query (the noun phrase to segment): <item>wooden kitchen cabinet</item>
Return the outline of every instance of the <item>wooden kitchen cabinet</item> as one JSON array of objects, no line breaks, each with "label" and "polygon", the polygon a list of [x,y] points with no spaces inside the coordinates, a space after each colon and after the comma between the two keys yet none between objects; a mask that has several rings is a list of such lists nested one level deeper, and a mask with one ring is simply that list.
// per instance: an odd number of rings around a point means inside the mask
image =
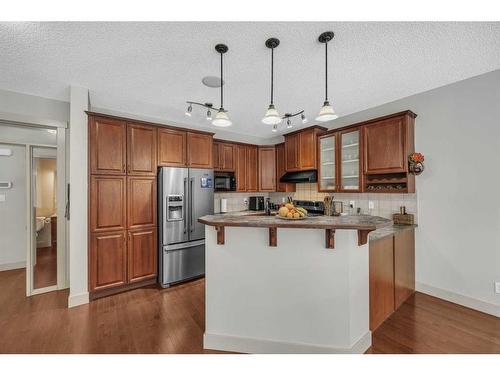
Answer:
[{"label": "wooden kitchen cabinet", "polygon": [[408,171],[407,163],[408,151],[406,144],[406,133],[405,116],[400,116],[369,124],[364,127],[365,156],[365,173],[370,174],[403,173]]},{"label": "wooden kitchen cabinet", "polygon": [[263,146],[258,148],[259,174],[259,191],[265,191],[272,192],[276,191],[276,171],[275,146]]},{"label": "wooden kitchen cabinet", "polygon": [[394,235],[394,291],[395,309],[397,310],[402,304],[409,297],[414,293],[415,289],[415,229],[408,229]]},{"label": "wooden kitchen cabinet", "polygon": [[157,142],[156,127],[140,124],[128,123],[127,126],[127,174],[132,175],[143,175],[156,176],[157,168]]},{"label": "wooden kitchen cabinet", "polygon": [[161,166],[165,166],[184,167],[187,163],[187,133],[188,132],[164,128],[158,128],[158,164]]},{"label": "wooden kitchen cabinet", "polygon": [[91,235],[89,256],[89,276],[90,290],[95,291],[122,286],[127,283],[127,268],[126,231],[116,231],[112,232],[94,233]]},{"label": "wooden kitchen cabinet", "polygon": [[89,117],[89,150],[90,170],[91,174],[126,175],[126,155],[127,133],[126,122],[124,121],[102,117]]},{"label": "wooden kitchen cabinet", "polygon": [[325,133],[327,128],[317,126],[313,126],[308,128],[291,133],[285,135],[285,167],[286,171],[295,171],[312,170],[317,169],[317,137]]},{"label": "wooden kitchen cabinet", "polygon": [[157,215],[156,177],[127,177],[127,225],[128,229],[133,229],[156,225]]},{"label": "wooden kitchen cabinet", "polygon": [[248,192],[257,192],[259,188],[258,182],[259,176],[258,151],[258,147],[254,145],[247,145],[247,172],[246,187]]},{"label": "wooden kitchen cabinet", "polygon": [[235,175],[236,181],[236,191],[243,192],[247,192],[247,184],[248,154],[246,145],[236,145],[236,171]]},{"label": "wooden kitchen cabinet", "polygon": [[213,168],[213,136],[210,134],[195,133],[189,132],[187,134],[187,166],[194,168]]},{"label": "wooden kitchen cabinet", "polygon": [[388,236],[369,243],[369,289],[370,311],[370,330],[373,331],[394,312],[395,308],[394,301],[394,266],[393,237]]},{"label": "wooden kitchen cabinet", "polygon": [[128,277],[127,279],[129,283],[137,282],[156,277],[157,275],[157,231],[155,227],[148,228],[138,229],[128,231],[128,247],[127,245],[128,259]]},{"label": "wooden kitchen cabinet", "polygon": [[126,229],[126,176],[107,176],[93,175],[90,179],[90,230],[94,232],[113,231]]},{"label": "wooden kitchen cabinet", "polygon": [[276,148],[276,192],[296,192],[295,184],[291,183],[281,183],[280,178],[286,173],[285,162],[285,145],[286,144],[282,143],[275,146]]}]

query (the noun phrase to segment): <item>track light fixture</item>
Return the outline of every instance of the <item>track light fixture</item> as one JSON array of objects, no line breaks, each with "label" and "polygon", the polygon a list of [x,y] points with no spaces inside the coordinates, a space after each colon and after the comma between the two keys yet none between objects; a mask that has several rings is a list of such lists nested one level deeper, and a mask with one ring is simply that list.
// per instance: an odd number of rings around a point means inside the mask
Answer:
[{"label": "track light fixture", "polygon": [[279,46],[280,42],[278,38],[270,38],[266,40],[265,44],[271,51],[271,82],[270,103],[264,117],[263,116],[262,122],[265,124],[273,125],[272,131],[275,132],[278,130],[277,125],[282,122],[286,118],[287,120],[287,128],[291,128],[290,118],[299,115],[304,119],[305,118],[304,111],[300,111],[295,114],[285,114],[284,116],[280,116],[274,104],[274,49]]},{"label": "track light fixture", "polygon": [[207,108],[206,119],[212,122],[212,125],[220,127],[227,127],[233,124],[232,123],[229,118],[226,111],[223,106],[223,87],[225,83],[223,79],[223,55],[228,51],[228,47],[224,44],[216,44],[215,49],[220,55],[220,65],[221,73],[220,80],[221,84],[220,89],[220,106],[216,114],[214,119],[212,120],[212,115],[213,103],[202,103],[191,101],[186,101],[189,105],[187,110],[186,115],[190,117],[192,110],[192,105],[200,106],[206,108]]},{"label": "track light fixture", "polygon": [[333,120],[339,116],[335,112],[333,108],[330,104],[328,98],[328,42],[332,40],[334,36],[334,32],[328,31],[323,33],[319,36],[318,41],[325,44],[325,100],[323,105],[320,110],[319,114],[316,118],[316,120],[321,122]]}]

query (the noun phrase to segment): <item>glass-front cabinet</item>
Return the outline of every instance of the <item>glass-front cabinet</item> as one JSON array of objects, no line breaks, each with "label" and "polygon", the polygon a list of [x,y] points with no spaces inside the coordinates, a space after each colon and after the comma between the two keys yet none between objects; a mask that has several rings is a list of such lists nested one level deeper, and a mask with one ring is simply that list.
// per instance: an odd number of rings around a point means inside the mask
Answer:
[{"label": "glass-front cabinet", "polygon": [[345,191],[360,191],[360,147],[359,143],[360,139],[360,131],[359,130],[341,132],[339,136],[340,142],[340,190]]},{"label": "glass-front cabinet", "polygon": [[359,128],[356,128],[328,134],[319,137],[319,179],[318,185],[319,191],[328,192],[338,191],[347,192],[361,192],[361,177],[360,130]]},{"label": "glass-front cabinet", "polygon": [[336,135],[332,134],[331,135],[323,136],[319,138],[319,151],[320,155],[319,172],[319,191],[336,191],[337,186],[336,181],[336,149],[337,151],[336,142]]}]

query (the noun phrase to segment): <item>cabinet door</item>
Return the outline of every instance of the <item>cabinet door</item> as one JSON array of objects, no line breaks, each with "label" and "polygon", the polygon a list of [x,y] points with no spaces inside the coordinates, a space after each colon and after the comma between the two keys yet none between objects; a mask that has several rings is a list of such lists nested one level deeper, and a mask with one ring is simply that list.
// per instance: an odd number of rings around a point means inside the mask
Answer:
[{"label": "cabinet door", "polygon": [[337,138],[336,134],[329,134],[318,138],[319,148],[319,168],[318,185],[319,191],[337,191],[337,164],[336,160],[337,156],[337,144],[336,140]]},{"label": "cabinet door", "polygon": [[394,268],[393,245],[393,236],[388,236],[369,243],[369,293],[370,299],[370,329],[372,332],[395,311],[394,301]]},{"label": "cabinet door", "polygon": [[126,122],[112,119],[97,117],[89,117],[89,148],[90,166],[91,174],[103,174],[126,175]]},{"label": "cabinet door", "polygon": [[206,134],[194,133],[188,132],[187,139],[188,166],[195,168],[213,168],[213,159],[212,161],[213,153],[213,139],[212,135]]},{"label": "cabinet door", "polygon": [[130,229],[156,225],[157,212],[156,197],[156,177],[127,177],[128,182],[127,193],[128,200],[127,205],[128,228]]},{"label": "cabinet door", "polygon": [[221,167],[220,162],[220,143],[214,141],[213,144],[213,169],[216,171],[220,170]]},{"label": "cabinet door", "polygon": [[397,117],[368,125],[364,127],[365,171],[368,174],[402,173],[407,171],[407,157],[405,147],[405,138],[404,117]]},{"label": "cabinet door", "polygon": [[225,143],[221,143],[220,149],[222,164],[222,170],[227,171],[234,171],[235,169],[235,146],[232,144]]},{"label": "cabinet door", "polygon": [[409,229],[394,235],[394,272],[395,288],[394,292],[395,302],[395,309],[399,308],[404,301],[414,293],[415,287],[415,246],[414,229]]},{"label": "cabinet door", "polygon": [[339,190],[347,192],[357,192],[361,191],[361,169],[360,146],[360,129],[352,130],[341,132],[338,135],[340,141],[339,174],[340,183]]},{"label": "cabinet door", "polygon": [[157,243],[156,228],[147,228],[149,229],[134,230],[128,231],[128,281],[132,283],[141,281],[147,279],[156,277],[157,273]]},{"label": "cabinet door", "polygon": [[298,151],[299,160],[298,164],[300,170],[316,169],[317,167],[316,158],[317,160],[316,149],[316,133],[314,129],[308,129],[298,133],[299,139],[299,153]]},{"label": "cabinet door", "polygon": [[90,290],[95,291],[108,288],[116,287],[127,283],[127,265],[126,236],[125,231],[113,232],[97,233],[91,234],[90,259],[90,268],[89,272]]},{"label": "cabinet door", "polygon": [[243,192],[247,191],[247,168],[248,164],[247,159],[247,146],[243,145],[238,145],[236,149],[236,169],[235,174],[237,191]]},{"label": "cabinet door", "polygon": [[159,129],[158,131],[158,164],[164,166],[179,166],[181,167],[186,166],[187,162],[186,158],[187,154],[187,132],[170,129]]},{"label": "cabinet door", "polygon": [[276,182],[277,186],[276,191],[281,192],[295,192],[295,184],[289,183],[280,183],[280,178],[286,173],[285,168],[285,147],[284,143],[276,145]]},{"label": "cabinet door", "polygon": [[258,182],[259,169],[258,160],[258,147],[250,145],[251,146],[247,146],[247,170],[246,187],[248,192],[257,192],[259,187]]},{"label": "cabinet door", "polygon": [[276,186],[275,153],[275,147],[259,147],[259,187],[259,191],[276,191]]},{"label": "cabinet door", "polygon": [[126,229],[126,176],[99,176],[91,176],[90,185],[90,231],[97,232],[117,230],[122,230]]},{"label": "cabinet door", "polygon": [[293,134],[285,136],[285,163],[286,171],[295,171],[299,169],[298,161],[299,145],[299,134]]},{"label": "cabinet door", "polygon": [[156,159],[157,155],[157,139],[155,127],[129,123],[127,127],[127,173],[134,175],[156,175],[157,163]]}]

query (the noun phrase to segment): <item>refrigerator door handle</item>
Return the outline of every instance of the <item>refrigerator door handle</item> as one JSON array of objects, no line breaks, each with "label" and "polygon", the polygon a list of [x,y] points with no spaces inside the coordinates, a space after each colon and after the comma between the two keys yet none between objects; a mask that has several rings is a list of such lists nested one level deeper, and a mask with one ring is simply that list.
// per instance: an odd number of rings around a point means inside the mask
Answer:
[{"label": "refrigerator door handle", "polygon": [[196,240],[198,241],[194,241],[178,244],[176,244],[163,246],[164,252],[189,248],[205,244],[205,240]]},{"label": "refrigerator door handle", "polygon": [[184,213],[183,217],[184,227],[184,234],[188,233],[187,232],[187,213],[186,215],[187,202],[185,201],[187,194],[186,196],[187,186],[187,178],[184,178],[184,188],[183,203],[183,207]]},{"label": "refrigerator door handle", "polygon": [[190,178],[190,232],[193,232],[193,225],[194,227],[193,218],[193,200],[194,178]]}]

